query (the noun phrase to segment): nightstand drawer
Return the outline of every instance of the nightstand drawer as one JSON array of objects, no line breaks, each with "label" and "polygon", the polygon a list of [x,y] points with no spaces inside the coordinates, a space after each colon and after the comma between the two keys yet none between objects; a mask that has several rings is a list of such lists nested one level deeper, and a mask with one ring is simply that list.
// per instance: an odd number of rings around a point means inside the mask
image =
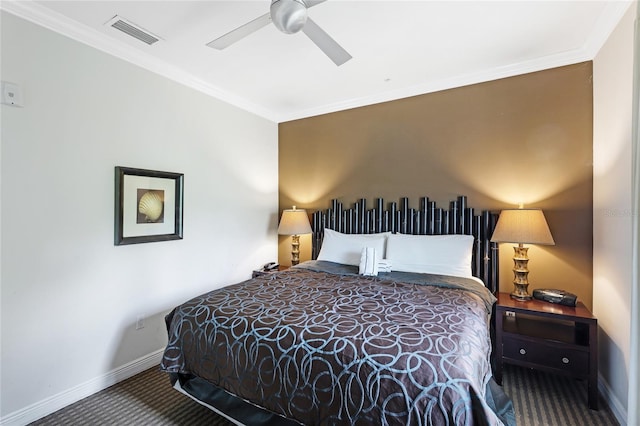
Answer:
[{"label": "nightstand drawer", "polygon": [[588,374],[589,360],[589,352],[563,347],[558,347],[538,342],[532,342],[524,340],[505,338],[503,341],[503,356],[512,360],[521,362],[534,364],[564,371],[573,375],[580,376],[585,376]]}]

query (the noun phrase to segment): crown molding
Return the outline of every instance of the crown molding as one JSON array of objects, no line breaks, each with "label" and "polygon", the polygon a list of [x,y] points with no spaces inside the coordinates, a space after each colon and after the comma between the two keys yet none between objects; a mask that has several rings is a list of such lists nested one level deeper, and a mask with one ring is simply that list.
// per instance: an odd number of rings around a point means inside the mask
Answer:
[{"label": "crown molding", "polygon": [[299,111],[294,114],[282,114],[278,116],[280,122],[289,121],[355,108],[436,92],[530,73],[592,60],[594,58],[584,49],[578,49],[533,60],[460,75],[433,81],[423,84],[354,99],[348,101],[325,105],[315,108]]},{"label": "crown molding", "polygon": [[606,3],[605,10],[599,17],[585,44],[584,48],[593,60],[596,56],[627,11],[634,2],[632,1],[622,0],[624,1],[611,1]]},{"label": "crown molding", "polygon": [[444,90],[506,78],[587,61],[593,60],[624,15],[634,2],[625,0],[608,2],[584,45],[580,48],[527,61],[447,78],[401,89],[363,97],[300,111],[291,114],[281,113],[277,116],[279,122],[291,121],[329,113],[381,103]]},{"label": "crown molding", "polygon": [[141,51],[118,42],[93,29],[63,15],[42,6],[31,0],[1,0],[0,9],[33,23],[128,62],[205,94],[262,117],[271,121],[277,122],[277,118],[272,111],[206,82],[170,64]]},{"label": "crown molding", "polygon": [[277,123],[316,116],[359,107],[485,82],[572,64],[593,60],[628,9],[635,2],[626,0],[606,2],[605,8],[584,45],[580,48],[528,61],[447,78],[394,91],[390,91],[292,112],[270,110],[206,82],[172,65],[131,47],[122,44],[89,27],[79,23],[40,5],[31,0],[0,0],[1,9],[41,26],[177,82],[200,92]]}]

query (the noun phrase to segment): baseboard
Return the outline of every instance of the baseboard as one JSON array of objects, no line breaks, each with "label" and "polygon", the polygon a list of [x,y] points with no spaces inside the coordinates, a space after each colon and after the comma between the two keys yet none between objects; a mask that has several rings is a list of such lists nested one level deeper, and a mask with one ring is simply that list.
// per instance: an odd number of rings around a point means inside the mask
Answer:
[{"label": "baseboard", "polygon": [[162,357],[163,349],[159,350],[139,358],[125,365],[115,369],[103,375],[90,380],[67,390],[35,403],[25,408],[9,414],[0,419],[0,425],[5,426],[23,426],[98,392],[106,388],[146,370],[160,364]]},{"label": "baseboard", "polygon": [[623,405],[620,401],[614,394],[608,383],[600,373],[598,376],[598,388],[600,393],[604,399],[607,403],[614,416],[620,425],[621,426],[627,426],[627,411]]}]

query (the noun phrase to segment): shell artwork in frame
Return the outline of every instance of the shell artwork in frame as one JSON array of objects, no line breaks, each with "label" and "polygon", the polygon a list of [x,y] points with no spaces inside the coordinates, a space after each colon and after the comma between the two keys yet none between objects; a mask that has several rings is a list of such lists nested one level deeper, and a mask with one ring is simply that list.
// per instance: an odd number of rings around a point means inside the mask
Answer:
[{"label": "shell artwork in frame", "polygon": [[138,208],[137,223],[163,223],[164,215],[163,216],[164,208],[164,190],[153,190],[138,188],[137,192],[138,198]]},{"label": "shell artwork in frame", "polygon": [[127,167],[115,166],[114,241],[115,246],[143,243],[181,240],[183,239],[184,173],[179,173]]}]

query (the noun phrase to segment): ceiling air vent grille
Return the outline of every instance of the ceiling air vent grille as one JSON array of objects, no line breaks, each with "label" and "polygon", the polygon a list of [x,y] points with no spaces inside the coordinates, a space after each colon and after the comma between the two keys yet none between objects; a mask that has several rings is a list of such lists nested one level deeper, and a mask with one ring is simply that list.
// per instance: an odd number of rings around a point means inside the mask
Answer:
[{"label": "ceiling air vent grille", "polygon": [[118,16],[116,16],[106,23],[106,24],[116,29],[149,45],[153,44],[160,40],[160,38],[155,36],[149,32],[130,22]]}]

